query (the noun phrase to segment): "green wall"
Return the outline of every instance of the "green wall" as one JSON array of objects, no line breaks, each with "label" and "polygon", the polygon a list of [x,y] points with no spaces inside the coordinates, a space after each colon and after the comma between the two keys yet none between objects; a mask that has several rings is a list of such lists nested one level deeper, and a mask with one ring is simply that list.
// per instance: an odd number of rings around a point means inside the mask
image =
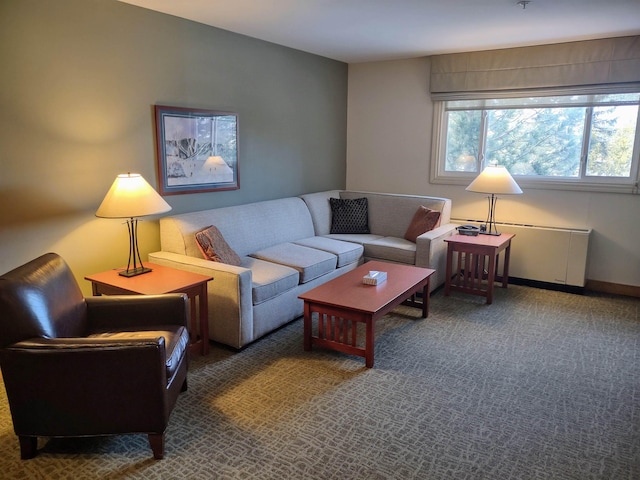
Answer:
[{"label": "green wall", "polygon": [[[0,9],[0,268],[0,274],[47,251],[56,251],[65,257],[78,277],[127,263],[127,232],[119,220],[95,219],[94,212],[118,173],[140,172],[154,187],[157,183],[155,167],[153,104],[235,111],[239,116],[240,190],[165,197],[177,213],[345,187],[346,169],[347,64],[111,0],[1,0]],[[159,248],[157,218],[141,223],[140,239],[143,256]]]}]

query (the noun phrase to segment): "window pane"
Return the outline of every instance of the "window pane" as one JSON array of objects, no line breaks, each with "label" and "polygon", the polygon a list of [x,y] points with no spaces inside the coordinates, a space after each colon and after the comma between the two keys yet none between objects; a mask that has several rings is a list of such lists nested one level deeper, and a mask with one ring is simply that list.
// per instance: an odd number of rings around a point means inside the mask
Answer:
[{"label": "window pane", "polygon": [[486,150],[486,164],[494,162],[505,167],[514,175],[562,177],[578,177],[580,172],[580,160],[586,108],[578,107],[568,108],[532,108],[493,110],[488,111]]},{"label": "window pane", "polygon": [[472,111],[456,111],[447,113],[448,121],[447,131],[446,154],[445,170],[450,172],[459,171],[475,172],[478,171],[477,163],[479,148],[482,112],[477,110]]},{"label": "window pane", "polygon": [[464,100],[456,100],[448,101],[446,107],[449,110],[472,110],[483,109],[536,107],[540,108],[549,107],[577,106],[622,104],[633,105],[637,105],[640,101],[640,93],[619,93],[617,94],[573,95],[522,97]]},{"label": "window pane", "polygon": [[596,191],[614,191],[619,192],[638,191],[635,177],[640,171],[640,83],[626,85],[590,86],[578,89],[564,89],[526,90],[510,92],[480,92],[454,95],[451,99],[435,103],[434,120],[443,122],[435,138],[434,151],[438,152],[437,163],[432,170],[435,183],[449,183],[461,185],[485,166],[493,163],[503,165],[525,185],[544,188],[576,190],[583,187]]},{"label": "window pane", "polygon": [[632,155],[634,144],[638,111],[638,106],[616,106],[612,107],[594,107],[593,113],[586,174],[590,176],[621,177],[629,177],[631,173]]}]

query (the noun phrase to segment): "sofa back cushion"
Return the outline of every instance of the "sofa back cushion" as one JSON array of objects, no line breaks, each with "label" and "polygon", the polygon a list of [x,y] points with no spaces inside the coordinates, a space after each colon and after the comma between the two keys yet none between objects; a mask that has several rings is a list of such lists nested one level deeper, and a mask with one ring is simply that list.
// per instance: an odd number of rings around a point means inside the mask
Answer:
[{"label": "sofa back cushion", "polygon": [[344,191],[340,193],[341,198],[351,199],[364,197],[368,199],[369,226],[371,234],[403,238],[419,206],[423,206],[431,210],[440,212],[440,225],[450,224],[451,200],[442,198],[396,194],[377,193],[350,191]]},{"label": "sofa back cushion", "polygon": [[231,248],[241,257],[276,244],[293,241],[309,237],[314,235],[314,228],[310,213],[303,200],[295,196],[280,199],[213,209],[165,217],[160,219],[161,247],[164,251],[202,258],[200,250],[196,244],[195,233],[214,224]]},{"label": "sofa back cushion", "polygon": [[316,235],[326,236],[330,234],[332,222],[332,215],[329,198],[338,198],[353,199],[367,197],[368,209],[369,228],[371,234],[403,238],[418,207],[423,206],[431,210],[440,212],[439,226],[450,223],[451,209],[451,200],[444,198],[412,195],[332,190],[301,195],[311,214]]},{"label": "sofa back cushion", "polygon": [[340,198],[340,190],[330,190],[332,191],[327,191],[305,194],[300,196],[306,204],[311,214],[316,235],[321,236],[329,235],[330,233],[332,221],[332,214],[330,206],[330,198]]}]

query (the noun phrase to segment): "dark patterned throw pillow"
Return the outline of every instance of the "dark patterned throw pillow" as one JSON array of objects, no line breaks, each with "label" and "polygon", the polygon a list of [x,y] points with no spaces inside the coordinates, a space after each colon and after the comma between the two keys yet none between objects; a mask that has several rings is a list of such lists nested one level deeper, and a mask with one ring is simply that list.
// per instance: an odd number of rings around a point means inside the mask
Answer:
[{"label": "dark patterned throw pillow", "polygon": [[368,222],[368,202],[366,197],[353,199],[343,199],[329,198],[332,214],[332,221],[330,233],[337,234],[370,233]]}]

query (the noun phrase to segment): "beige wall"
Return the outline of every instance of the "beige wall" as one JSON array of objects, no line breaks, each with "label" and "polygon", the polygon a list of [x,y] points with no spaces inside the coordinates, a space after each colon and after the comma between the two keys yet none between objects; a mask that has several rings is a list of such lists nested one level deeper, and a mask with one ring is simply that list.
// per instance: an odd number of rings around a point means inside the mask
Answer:
[{"label": "beige wall", "polygon": [[[347,155],[347,188],[351,189],[442,196],[453,199],[453,217],[484,220],[487,208],[485,196],[465,191],[463,186],[436,185],[428,183],[431,153],[432,107],[429,92],[429,58],[417,58],[408,60],[354,64],[349,66]],[[587,279],[640,287],[640,195],[525,189],[524,195],[500,198],[497,209],[500,221],[564,227],[592,228],[587,271]],[[544,255],[544,252],[531,252],[532,255]]]},{"label": "beige wall", "polygon": [[[156,182],[152,106],[158,104],[235,111],[239,116],[240,190],[165,197],[176,213],[345,187],[347,64],[323,58],[111,0],[1,0],[0,5],[0,57],[2,61],[0,80],[0,274],[50,250],[66,258],[87,294],[90,287],[84,275],[126,264],[128,249],[127,229],[120,220],[94,218],[94,213],[118,173],[139,172],[155,187]],[[140,223],[140,244],[143,257],[160,247],[156,217]]]},{"label": "beige wall", "polygon": [[[67,259],[87,294],[89,287],[83,275],[123,265],[127,255],[127,231],[121,221],[95,218],[93,214],[118,172],[137,171],[156,186],[153,138],[152,104],[162,104],[233,110],[240,115],[240,190],[165,197],[176,213],[342,187],[366,190],[437,195],[453,198],[453,216],[483,219],[486,213],[485,199],[458,186],[429,185],[432,109],[428,92],[429,64],[428,58],[349,65],[348,72],[345,64],[110,0],[3,0],[0,4],[0,56],[3,65],[0,80],[0,274],[46,251],[56,251]],[[639,196],[614,194],[528,190],[523,196],[501,199],[498,206],[499,220],[593,228],[587,277],[594,280],[640,286],[640,247]],[[140,223],[140,242],[143,255],[159,248],[157,220],[152,218]]]}]

